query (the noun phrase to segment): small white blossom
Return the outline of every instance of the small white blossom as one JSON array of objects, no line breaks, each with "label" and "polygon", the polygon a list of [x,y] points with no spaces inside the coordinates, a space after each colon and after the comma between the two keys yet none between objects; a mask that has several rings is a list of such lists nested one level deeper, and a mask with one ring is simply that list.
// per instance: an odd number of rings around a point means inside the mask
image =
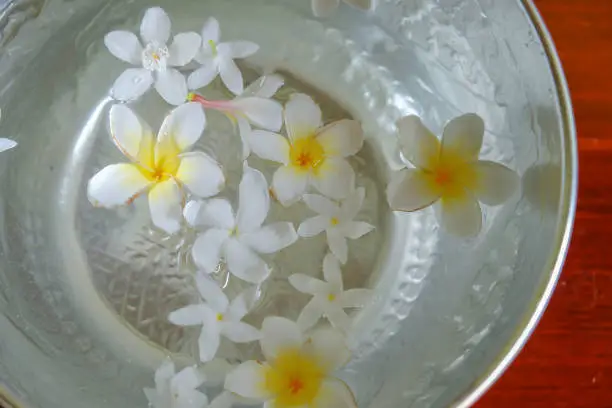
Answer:
[{"label": "small white blossom", "polygon": [[202,377],[196,367],[187,367],[176,375],[174,363],[167,358],[155,372],[155,389],[145,387],[144,392],[149,402],[153,408],[204,408],[208,407],[208,399],[206,395],[201,392],[196,390],[204,381],[203,375]]},{"label": "small white blossom", "polygon": [[357,188],[339,205],[325,197],[314,194],[305,194],[302,199],[310,209],[318,213],[318,215],[302,222],[298,228],[298,234],[302,237],[312,237],[317,235],[324,231],[326,232],[328,245],[331,251],[342,264],[347,263],[348,253],[348,247],[346,239],[357,239],[373,230],[375,227],[367,222],[353,221],[361,209],[365,196],[365,188]]}]

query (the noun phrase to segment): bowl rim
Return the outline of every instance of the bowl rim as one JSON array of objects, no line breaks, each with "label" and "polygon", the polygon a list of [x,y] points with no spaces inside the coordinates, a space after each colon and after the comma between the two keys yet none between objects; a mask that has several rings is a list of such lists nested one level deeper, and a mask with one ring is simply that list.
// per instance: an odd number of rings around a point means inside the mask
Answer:
[{"label": "bowl rim", "polygon": [[561,274],[567,255],[573,229],[577,204],[578,182],[578,157],[577,134],[570,92],[560,59],[550,33],[546,26],[542,17],[533,0],[520,0],[528,17],[536,31],[546,55],[556,88],[563,127],[563,140],[564,144],[563,159],[563,181],[561,188],[559,219],[559,229],[552,254],[557,254],[549,260],[550,270],[549,277],[538,289],[539,293],[524,315],[522,326],[515,330],[514,334],[496,360],[480,378],[471,385],[471,390],[455,400],[452,406],[459,408],[468,408],[477,402],[493,385],[510,366],[521,351],[535,330],[553,294]]}]

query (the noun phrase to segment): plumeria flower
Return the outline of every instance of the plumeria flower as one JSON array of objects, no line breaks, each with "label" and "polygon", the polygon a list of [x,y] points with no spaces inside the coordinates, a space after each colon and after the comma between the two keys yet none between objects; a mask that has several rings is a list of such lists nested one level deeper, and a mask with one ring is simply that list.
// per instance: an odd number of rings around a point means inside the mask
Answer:
[{"label": "plumeria flower", "polygon": [[255,54],[259,48],[258,44],[248,41],[240,41],[220,43],[220,29],[218,21],[214,18],[209,18],[205,23],[201,33],[202,45],[200,52],[195,56],[196,60],[203,65],[191,74],[188,79],[190,89],[198,89],[207,85],[218,75],[229,90],[236,95],[242,94],[244,87],[243,78],[241,72],[235,63],[233,59],[245,58]]},{"label": "plumeria flower", "polygon": [[334,327],[346,333],[351,323],[349,316],[343,310],[347,308],[362,308],[372,299],[372,290],[364,289],[351,289],[344,292],[342,275],[339,261],[331,254],[327,254],[324,259],[323,266],[324,281],[301,274],[294,274],[289,277],[290,284],[300,292],[313,295],[312,299],[302,310],[297,321],[302,330],[307,330],[314,326],[322,317],[326,317]]},{"label": "plumeria flower", "polygon": [[195,367],[188,367],[176,374],[174,363],[167,358],[155,372],[155,389],[145,387],[144,392],[150,404],[154,408],[204,408],[208,406],[208,399],[206,395],[196,390],[204,381],[204,379]]},{"label": "plumeria flower", "polygon": [[199,197],[210,197],[220,192],[224,185],[225,180],[223,172],[215,160],[203,152],[189,152],[190,147],[199,139],[205,127],[205,116],[197,103],[189,103],[180,106],[172,111],[164,120],[156,141],[149,126],[125,105],[114,105],[110,111],[110,131],[112,139],[119,149],[132,163],[112,164],[104,168],[88,182],[88,196],[93,205],[109,208],[132,202],[137,196],[147,191],[151,216],[154,225],[170,234],[178,231],[181,224],[185,190]]},{"label": "plumeria flower", "polygon": [[167,45],[171,34],[171,22],[165,11],[157,6],[147,10],[141,24],[140,31],[143,46],[135,34],[125,31],[113,31],[105,36],[105,44],[111,53],[118,58],[133,65],[141,66],[143,68],[130,68],[123,72],[113,85],[112,94],[115,99],[126,101],[136,99],[145,93],[153,84],[158,93],[170,104],[177,105],[184,103],[188,94],[187,84],[185,78],[175,67],[182,67],[191,62],[196,55],[201,44],[201,38],[196,32],[190,32],[177,34],[170,45]]},{"label": "plumeria flower", "polygon": [[289,205],[297,201],[305,192],[309,183],[326,196],[336,199],[345,198],[354,184],[355,172],[345,158],[356,154],[363,146],[363,133],[360,125],[357,121],[345,119],[335,122],[323,127],[321,111],[318,105],[306,94],[293,94],[285,108],[285,124],[288,134],[288,139],[278,134],[265,131],[256,130],[251,133],[249,144],[254,153],[264,159],[275,161],[284,165],[275,172],[273,180],[273,189],[276,196],[283,205]]},{"label": "plumeria flower", "polygon": [[[340,3],[340,0],[311,0],[311,4],[313,13],[316,17],[327,17],[331,15],[338,7]],[[370,10],[373,5],[373,0],[344,0],[344,2],[348,4],[359,8],[363,10]]]},{"label": "plumeria flower", "polygon": [[439,201],[442,225],[448,232],[461,236],[475,236],[480,232],[482,225],[482,215],[479,201],[488,205],[499,205],[509,198],[517,188],[519,179],[515,172],[498,163],[478,159],[484,135],[484,121],[476,114],[467,114],[451,120],[445,128],[441,143],[422,123],[418,116],[407,116],[398,121],[400,148],[404,157],[417,168],[404,169],[394,175],[387,189],[388,202],[392,209],[402,211],[417,211]]},{"label": "plumeria flower", "polygon": [[[0,138],[0,152],[2,152],[13,148],[17,146],[17,142],[13,140],[5,138]],[[0,108],[0,121],[2,117],[2,111]]]},{"label": "plumeria flower", "polygon": [[285,408],[356,408],[356,403],[353,395],[347,384],[329,374],[343,366],[348,361],[350,354],[343,336],[339,331],[330,329],[317,331],[307,338],[297,324],[287,319],[279,317],[266,317],[261,328],[263,336],[260,342],[266,362],[248,361],[239,366],[226,377],[225,388],[239,395],[264,402],[264,407]]},{"label": "plumeria flower", "polygon": [[268,214],[270,203],[267,181],[261,172],[245,166],[243,177],[239,186],[239,208],[235,215],[230,202],[224,199],[213,199],[206,202],[198,201],[190,202],[184,210],[185,218],[191,226],[209,228],[199,235],[194,244],[192,252],[194,261],[201,270],[210,273],[216,268],[221,258],[225,259],[229,272],[239,278],[252,283],[260,283],[269,277],[270,270],[259,254],[272,254],[294,243],[297,239],[297,234],[292,223],[280,222],[264,226],[262,225]]},{"label": "plumeria flower", "polygon": [[328,245],[331,251],[343,264],[347,262],[348,252],[347,238],[353,239],[357,239],[373,230],[375,227],[368,223],[361,221],[353,221],[361,209],[365,196],[365,188],[360,187],[354,190],[349,197],[342,201],[340,205],[320,195],[312,194],[305,194],[302,199],[310,209],[318,213],[318,215],[302,222],[298,228],[298,235],[302,237],[313,237],[325,231],[327,236]]},{"label": "plumeria flower", "polygon": [[246,343],[260,339],[260,333],[256,328],[240,321],[248,313],[252,304],[253,290],[248,289],[237,296],[231,303],[217,284],[205,275],[197,274],[195,279],[197,288],[205,303],[190,305],[170,313],[168,320],[174,324],[182,326],[189,326],[202,325],[201,332],[198,343],[201,362],[207,362],[214,358],[218,350],[221,335],[236,343]]}]

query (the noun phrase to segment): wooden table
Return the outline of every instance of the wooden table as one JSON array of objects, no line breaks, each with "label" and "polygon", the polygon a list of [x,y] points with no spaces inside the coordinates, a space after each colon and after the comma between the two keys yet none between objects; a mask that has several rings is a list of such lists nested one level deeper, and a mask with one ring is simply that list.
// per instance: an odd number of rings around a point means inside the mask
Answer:
[{"label": "wooden table", "polygon": [[578,209],[574,233],[567,261],[557,290],[539,326],[521,354],[502,378],[476,406],[502,408],[556,407],[587,408],[612,407],[612,0],[535,0],[556,43],[571,90],[578,131],[580,177]]}]

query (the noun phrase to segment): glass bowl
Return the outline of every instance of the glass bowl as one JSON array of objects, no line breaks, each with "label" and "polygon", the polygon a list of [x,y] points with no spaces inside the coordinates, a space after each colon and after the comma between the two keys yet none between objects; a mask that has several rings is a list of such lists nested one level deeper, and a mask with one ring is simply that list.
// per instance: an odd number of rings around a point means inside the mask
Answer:
[{"label": "glass bowl", "polygon": [[[354,389],[359,408],[468,406],[475,402],[509,365],[532,332],[553,291],[569,244],[576,200],[577,178],[576,138],[568,90],[554,46],[531,0],[380,0],[375,9],[366,12],[343,3],[329,19],[313,18],[309,0],[208,0],[192,1],[158,0],[173,18],[173,29],[198,31],[209,15],[220,19],[226,38],[247,38],[261,45],[259,54],[241,65],[248,80],[275,70],[286,78],[287,88],[317,95],[327,120],[349,116],[362,122],[367,144],[357,161],[359,180],[373,191],[366,201],[366,213],[380,226],[372,236],[351,248],[351,280],[374,288],[377,299],[356,317],[352,361],[339,375]],[[150,386],[154,370],[167,354],[184,364],[191,364],[192,335],[169,326],[165,317],[193,295],[185,286],[190,262],[181,244],[190,236],[168,238],[152,228],[141,203],[115,211],[94,209],[87,200],[86,183],[97,170],[121,157],[108,140],[107,125],[110,86],[125,66],[106,52],[103,35],[118,28],[136,31],[144,10],[152,5],[143,0],[1,0],[0,87],[3,116],[0,133],[19,142],[18,148],[0,155],[0,399],[7,407],[88,408],[147,406],[142,388]],[[395,123],[402,115],[417,114],[438,135],[449,120],[470,111],[485,119],[486,131],[481,157],[501,162],[521,174],[521,191],[502,207],[484,208],[484,228],[476,238],[464,240],[443,233],[432,210],[403,214],[388,210],[383,192],[392,171],[400,167]],[[214,150],[231,180],[242,168],[233,161],[239,149],[221,137],[232,125],[215,117],[209,119],[210,134],[201,147]],[[323,249],[315,242],[275,259],[279,271],[309,270]],[[281,282],[268,291],[276,296],[260,309],[261,315],[293,306],[296,301]],[[138,102],[138,110],[152,123],[169,108],[152,95]]]}]

